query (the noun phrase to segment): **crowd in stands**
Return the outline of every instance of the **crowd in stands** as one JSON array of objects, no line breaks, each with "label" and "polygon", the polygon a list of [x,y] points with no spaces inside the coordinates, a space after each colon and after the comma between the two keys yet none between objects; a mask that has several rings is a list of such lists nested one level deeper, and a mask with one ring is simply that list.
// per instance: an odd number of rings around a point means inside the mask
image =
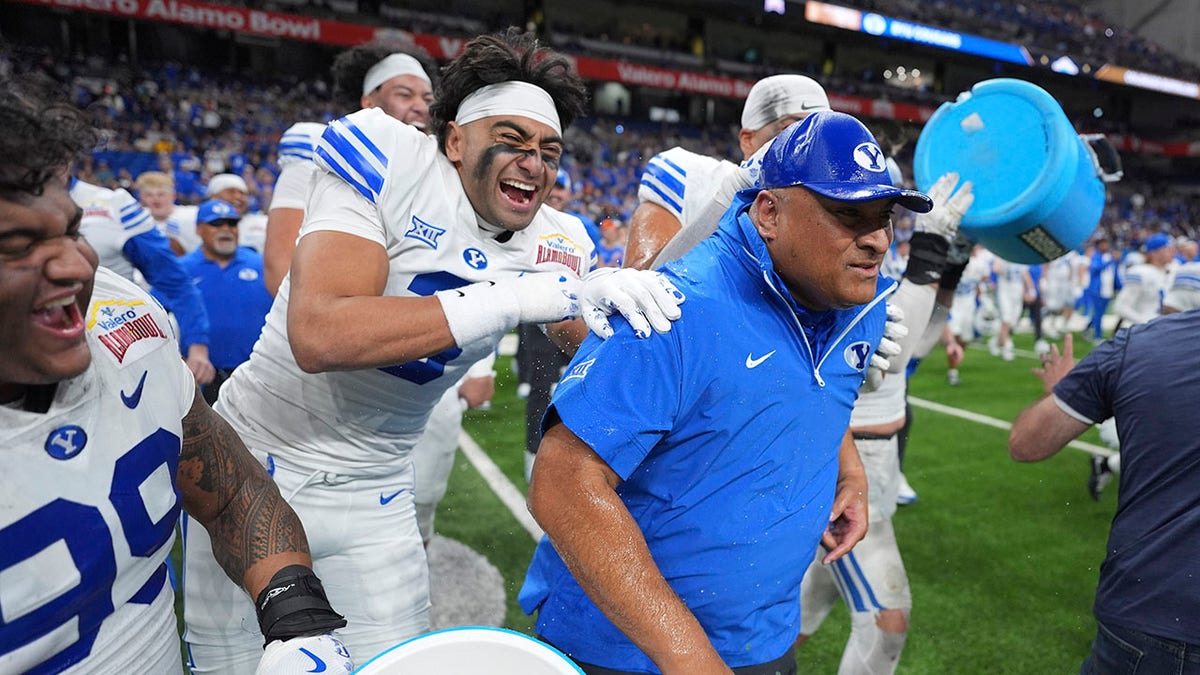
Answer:
[{"label": "crowd in stands", "polygon": [[[326,81],[270,81],[201,71],[172,62],[135,68],[94,58],[63,59],[46,50],[13,47],[0,61],[0,71],[40,69],[68,87],[72,101],[91,112],[95,123],[104,133],[104,145],[76,171],[82,180],[105,186],[130,188],[140,173],[154,169],[173,175],[180,204],[196,204],[203,200],[207,178],[223,172],[241,175],[250,189],[251,211],[266,211],[279,170],[275,149],[283,131],[295,121],[330,121],[337,110]],[[568,153],[564,163],[575,185],[575,210],[598,223],[610,218],[624,224],[637,206],[637,187],[645,162],[659,151],[677,145],[709,156],[738,157],[736,129],[725,127],[697,129],[677,124],[663,124],[604,118],[586,118],[567,133]],[[1114,186],[1100,227],[1117,246],[1133,248],[1155,231],[1191,237],[1200,236],[1200,199],[1144,179],[1137,183],[1132,176]],[[920,127],[884,121],[868,121],[875,132],[906,168]]]},{"label": "crowd in stands", "polygon": [[[1049,0],[1042,2],[1010,2],[1006,0],[838,0],[833,3],[876,12],[906,20],[1069,55],[1077,60],[1108,63],[1192,81],[1200,81],[1200,67],[1181,58],[1157,43],[1109,21],[1101,12],[1076,0]],[[460,36],[478,34],[488,25],[525,24],[522,4],[503,7],[464,6],[425,11],[379,4],[377,12],[354,0],[252,0],[225,3],[346,20],[396,24],[398,20],[415,31]],[[600,45],[636,50],[639,58],[664,65],[709,67],[720,71],[721,63],[716,59],[704,59],[695,40],[668,27],[622,20],[618,12],[603,25],[590,25],[560,11],[543,17],[552,43],[566,52],[587,53]],[[781,67],[780,55],[756,54],[753,62],[768,69]],[[770,73],[746,73],[755,79]],[[745,19],[730,12],[729,19]],[[907,97],[921,95],[909,91]]]}]

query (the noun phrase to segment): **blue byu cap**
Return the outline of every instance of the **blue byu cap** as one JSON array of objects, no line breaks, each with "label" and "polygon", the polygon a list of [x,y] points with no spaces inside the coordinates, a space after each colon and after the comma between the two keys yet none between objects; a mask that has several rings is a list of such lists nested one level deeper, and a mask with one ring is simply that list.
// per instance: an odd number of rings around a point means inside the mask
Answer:
[{"label": "blue byu cap", "polygon": [[1158,250],[1172,244],[1173,240],[1169,235],[1159,232],[1147,238],[1143,246],[1145,252],[1148,253]]},{"label": "blue byu cap", "polygon": [[212,199],[201,203],[197,210],[196,223],[210,223],[220,220],[240,220],[236,210],[231,204],[225,201],[217,199]]},{"label": "blue byu cap", "polygon": [[889,174],[886,156],[868,129],[855,117],[835,111],[820,111],[792,124],[775,138],[763,158],[761,172],[756,190],[802,186],[820,195],[837,201],[858,202],[887,198],[914,212],[927,213],[934,207],[932,201],[925,193],[894,187]]}]

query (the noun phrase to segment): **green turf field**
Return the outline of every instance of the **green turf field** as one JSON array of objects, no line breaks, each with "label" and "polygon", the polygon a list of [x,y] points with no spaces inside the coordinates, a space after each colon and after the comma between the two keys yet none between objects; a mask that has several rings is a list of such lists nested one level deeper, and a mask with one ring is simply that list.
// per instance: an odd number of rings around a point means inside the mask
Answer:
[{"label": "green turf field", "polygon": [[[1115,507],[1115,487],[1097,504],[1087,495],[1085,453],[1069,448],[1047,462],[1023,466],[1008,459],[1004,429],[917,407],[905,465],[907,477],[920,496],[918,503],[901,508],[894,521],[912,586],[914,605],[909,636],[898,673],[1018,673],[1034,675],[1077,672],[1095,630],[1090,609],[1109,524]],[[509,603],[507,627],[528,632],[533,624],[514,601],[535,544],[460,452],[437,522],[438,532],[469,544],[489,558],[506,578]],[[1007,421],[1041,392],[1040,383],[1028,370],[1037,363],[1030,355],[1007,364],[981,348],[971,348],[960,370],[963,384],[953,388],[945,384],[945,360],[940,350],[927,359],[911,382],[912,396]],[[491,410],[469,412],[465,429],[522,491],[523,402],[517,399],[507,357],[498,362],[498,391]],[[800,673],[835,673],[848,628],[847,614],[840,607],[799,654]],[[1030,335],[1017,335],[1017,350],[1033,348]],[[1093,430],[1083,440],[1099,443]],[[1081,340],[1076,350],[1085,353],[1089,345]]]}]

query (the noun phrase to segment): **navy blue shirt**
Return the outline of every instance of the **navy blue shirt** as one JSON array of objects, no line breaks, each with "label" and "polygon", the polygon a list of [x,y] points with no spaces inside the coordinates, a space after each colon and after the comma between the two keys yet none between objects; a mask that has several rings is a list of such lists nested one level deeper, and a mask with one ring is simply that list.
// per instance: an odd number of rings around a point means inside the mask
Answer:
[{"label": "navy blue shirt", "polygon": [[[771,661],[786,652],[799,632],[799,586],[829,517],[837,479],[839,450],[866,366],[882,335],[885,310],[883,296],[895,282],[880,278],[877,297],[867,306],[842,311],[806,312],[796,304],[776,274],[761,238],[736,201],[715,235],[663,270],[687,299],[670,332],[637,339],[627,323],[614,316],[615,335],[606,341],[589,335],[567,369],[552,400],[553,412],[623,479],[616,491],[638,524],[661,573],[701,623],[719,654],[733,668]],[[624,671],[658,672],[651,661],[605,617],[576,582],[547,538],[541,539],[518,599],[526,612],[538,611],[537,631],[570,656],[586,663]]]},{"label": "navy blue shirt", "polygon": [[1114,416],[1121,445],[1121,467],[1118,506],[1112,525],[1094,606],[1098,620],[1174,640],[1200,644],[1200,429],[1200,351],[1195,348],[1200,330],[1200,310],[1166,316],[1122,330],[1090,353],[1054,388],[1054,396],[1085,422],[1098,422]]},{"label": "navy blue shirt", "polygon": [[209,321],[209,358],[214,367],[221,370],[231,370],[249,359],[254,344],[258,338],[273,301],[263,282],[263,257],[250,248],[239,247],[230,263],[224,268],[205,257],[201,247],[179,259],[182,266],[195,281],[208,311]]}]

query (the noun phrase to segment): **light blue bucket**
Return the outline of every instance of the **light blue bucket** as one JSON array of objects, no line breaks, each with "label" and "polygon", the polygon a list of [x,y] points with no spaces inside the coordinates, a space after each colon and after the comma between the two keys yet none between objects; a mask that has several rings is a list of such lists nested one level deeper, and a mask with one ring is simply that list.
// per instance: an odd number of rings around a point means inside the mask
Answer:
[{"label": "light blue bucket", "polygon": [[942,104],[924,127],[915,147],[914,174],[917,185],[924,192],[945,172],[957,171],[962,179],[973,181],[975,200],[959,226],[963,233],[1004,259],[1019,263],[1036,264],[1053,260],[1082,245],[1099,223],[1105,200],[1105,188],[1097,173],[1091,150],[1077,134],[1056,99],[1035,84],[1015,79],[995,79],[979,82],[953,102]]}]

